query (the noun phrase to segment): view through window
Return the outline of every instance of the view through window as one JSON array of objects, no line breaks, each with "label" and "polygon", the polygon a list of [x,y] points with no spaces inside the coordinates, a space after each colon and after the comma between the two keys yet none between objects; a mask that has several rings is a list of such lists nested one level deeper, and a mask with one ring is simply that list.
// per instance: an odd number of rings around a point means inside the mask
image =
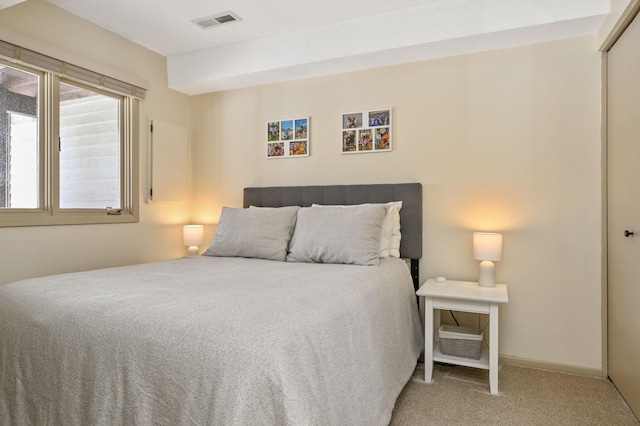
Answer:
[{"label": "view through window", "polygon": [[60,83],[60,208],[120,208],[120,148],[120,99],[66,83]]},{"label": "view through window", "polygon": [[0,208],[39,208],[39,175],[40,165],[38,127],[39,93],[41,77],[37,74],[6,66],[0,65]]}]

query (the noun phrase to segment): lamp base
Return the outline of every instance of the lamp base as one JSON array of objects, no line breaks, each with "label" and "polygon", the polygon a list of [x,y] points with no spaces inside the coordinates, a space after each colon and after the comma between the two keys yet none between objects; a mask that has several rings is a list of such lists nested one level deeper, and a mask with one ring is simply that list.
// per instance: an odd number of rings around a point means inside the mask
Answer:
[{"label": "lamp base", "polygon": [[491,261],[482,261],[480,264],[480,271],[479,276],[478,283],[480,287],[486,287],[488,288],[495,287],[496,282],[495,279],[495,264]]},{"label": "lamp base", "polygon": [[199,250],[197,246],[189,246],[188,251],[188,256],[198,256],[199,254]]}]

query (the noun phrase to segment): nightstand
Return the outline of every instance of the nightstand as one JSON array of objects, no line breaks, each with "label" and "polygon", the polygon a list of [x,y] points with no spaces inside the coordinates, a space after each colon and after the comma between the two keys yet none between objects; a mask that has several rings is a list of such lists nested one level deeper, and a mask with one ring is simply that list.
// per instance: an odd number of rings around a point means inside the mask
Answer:
[{"label": "nightstand", "polygon": [[[425,372],[425,382],[430,383],[432,379],[433,363],[435,361],[489,370],[490,390],[492,394],[498,394],[498,313],[500,304],[508,303],[508,295],[506,285],[498,284],[492,288],[479,287],[476,282],[448,281],[439,282],[434,279],[428,279],[415,294],[425,298],[425,352],[424,356]],[[488,350],[483,350],[479,360],[444,355],[439,351],[437,332],[440,325],[440,310],[449,310],[485,314],[489,314],[489,331],[490,337]]]}]

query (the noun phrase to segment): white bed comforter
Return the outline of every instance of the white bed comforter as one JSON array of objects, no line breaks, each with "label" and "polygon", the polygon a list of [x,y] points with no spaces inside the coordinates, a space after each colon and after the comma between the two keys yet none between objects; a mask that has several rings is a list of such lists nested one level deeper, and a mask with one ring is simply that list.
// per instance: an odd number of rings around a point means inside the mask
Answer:
[{"label": "white bed comforter", "polygon": [[380,425],[389,422],[396,398],[412,374],[423,343],[411,279],[406,264],[400,259],[382,260],[380,267],[293,263],[237,258],[200,257],[54,276],[18,282],[0,288],[0,422],[11,425]]}]

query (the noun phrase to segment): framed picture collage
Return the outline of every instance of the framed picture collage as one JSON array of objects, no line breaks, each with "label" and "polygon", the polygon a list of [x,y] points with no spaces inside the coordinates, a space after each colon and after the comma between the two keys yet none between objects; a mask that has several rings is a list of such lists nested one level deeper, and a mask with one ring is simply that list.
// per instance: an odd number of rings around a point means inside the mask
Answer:
[{"label": "framed picture collage", "polygon": [[266,154],[267,158],[302,157],[309,156],[309,117],[292,119],[267,121],[267,143]]},{"label": "framed picture collage", "polygon": [[342,153],[347,154],[380,152],[388,152],[392,150],[392,136],[391,132],[392,124],[391,108],[389,108],[342,114]]}]

